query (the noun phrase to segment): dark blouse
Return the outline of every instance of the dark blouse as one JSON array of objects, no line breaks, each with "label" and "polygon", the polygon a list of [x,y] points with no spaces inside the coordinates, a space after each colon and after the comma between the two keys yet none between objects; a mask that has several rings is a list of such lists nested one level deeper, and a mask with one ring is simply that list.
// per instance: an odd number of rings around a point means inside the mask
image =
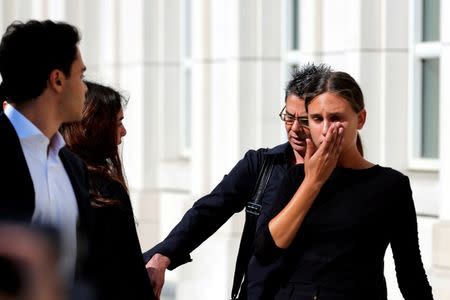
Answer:
[{"label": "dark blouse", "polygon": [[[281,257],[284,261],[284,267],[281,273],[283,283],[276,299],[295,299],[286,296],[286,288],[296,289],[300,296],[310,293],[311,299],[319,294],[333,296],[326,299],[387,299],[386,285],[383,272],[384,265],[383,261],[387,246],[391,243],[399,287],[405,299],[429,300],[434,298],[422,264],[418,241],[416,214],[408,177],[394,170],[376,165],[368,169],[358,170],[336,168],[317,196],[291,246],[285,250],[277,248],[266,224],[258,231],[255,243],[257,260],[266,265]],[[290,169],[281,186],[278,199],[274,204],[270,219],[276,216],[288,203],[304,178],[304,165],[298,165]]]},{"label": "dark blouse", "polygon": [[156,299],[152,290],[145,267],[136,230],[134,217],[130,200],[128,193],[120,183],[107,178],[101,177],[98,188],[100,194],[106,198],[115,200],[118,202],[100,207],[93,206],[93,240],[92,245],[95,280],[99,300],[108,299]]}]

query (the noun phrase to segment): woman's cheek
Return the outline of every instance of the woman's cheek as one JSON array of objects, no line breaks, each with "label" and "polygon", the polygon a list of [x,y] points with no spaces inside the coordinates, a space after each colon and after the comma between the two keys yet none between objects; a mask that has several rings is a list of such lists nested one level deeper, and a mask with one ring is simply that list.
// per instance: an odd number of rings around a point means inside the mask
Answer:
[{"label": "woman's cheek", "polygon": [[313,143],[317,146],[321,145],[320,144],[322,132],[322,126],[319,124],[315,124],[317,125],[310,125],[310,131],[311,137],[313,141]]}]

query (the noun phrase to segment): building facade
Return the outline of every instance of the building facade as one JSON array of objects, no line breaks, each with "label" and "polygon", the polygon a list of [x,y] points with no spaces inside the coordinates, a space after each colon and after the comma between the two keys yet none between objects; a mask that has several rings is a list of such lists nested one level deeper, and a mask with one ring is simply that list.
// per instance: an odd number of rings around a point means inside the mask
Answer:
[{"label": "building facade", "polygon": [[[125,90],[130,97],[125,117],[128,133],[123,146],[123,157],[136,215],[142,247],[146,249],[163,239],[194,201],[211,190],[242,156],[247,149],[272,146],[286,141],[283,125],[277,115],[283,106],[284,88],[293,67],[309,62],[324,62],[339,70],[349,72],[360,84],[364,92],[368,115],[366,125],[361,132],[366,156],[370,161],[397,169],[410,176],[419,222],[419,230],[423,260],[438,300],[450,300],[450,145],[450,123],[446,120],[450,105],[450,0],[127,0],[1,0],[0,5],[0,19],[3,31],[12,20],[42,19],[47,18],[66,21],[77,26],[82,33],[81,48],[87,68],[87,78]],[[244,219],[242,213],[234,217],[192,254],[194,262],[167,273],[164,299],[227,299],[230,292],[236,254]],[[396,283],[393,262],[389,250],[386,256],[386,273],[390,299],[402,299]]]}]

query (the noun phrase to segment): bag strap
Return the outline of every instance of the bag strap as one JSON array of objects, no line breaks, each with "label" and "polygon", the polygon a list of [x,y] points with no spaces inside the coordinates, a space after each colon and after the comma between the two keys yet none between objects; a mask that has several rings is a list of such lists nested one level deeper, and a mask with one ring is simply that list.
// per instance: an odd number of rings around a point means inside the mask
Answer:
[{"label": "bag strap", "polygon": [[244,279],[246,271],[252,252],[257,220],[261,212],[262,206],[262,196],[265,190],[271,175],[274,164],[275,157],[272,155],[264,155],[263,164],[258,177],[251,199],[247,204],[246,209],[246,218],[238,252],[232,288],[231,299],[236,300],[240,292],[242,283]]}]

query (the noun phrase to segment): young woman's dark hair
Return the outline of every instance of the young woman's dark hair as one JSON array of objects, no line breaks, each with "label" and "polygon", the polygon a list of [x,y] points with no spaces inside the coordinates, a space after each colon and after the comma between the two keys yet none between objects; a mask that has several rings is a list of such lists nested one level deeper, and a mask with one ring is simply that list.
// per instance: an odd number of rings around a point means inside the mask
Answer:
[{"label": "young woman's dark hair", "polygon": [[48,20],[41,22],[33,20],[24,23],[18,21],[8,26],[5,33],[2,38],[0,46],[0,73],[2,77],[2,81],[0,85],[0,99],[15,103],[21,103],[36,98],[43,92],[46,87],[48,78],[52,70],[59,69],[69,78],[72,64],[76,60],[77,50],[77,45],[80,40],[80,35],[78,31],[74,26],[61,22],[56,23],[52,21]]},{"label": "young woman's dark hair", "polygon": [[[364,101],[364,97],[361,89],[358,84],[348,73],[342,72],[328,72],[314,78],[314,80],[311,80],[306,88],[305,99],[305,108],[308,113],[308,107],[312,100],[316,97],[327,92],[335,94],[347,100],[355,113],[358,113],[365,108]],[[360,135],[358,133],[356,142],[358,151],[363,155],[363,147]]]},{"label": "young woman's dark hair", "polygon": [[107,199],[105,199],[95,190],[98,185],[95,183],[97,177],[108,177],[118,182],[127,190],[127,187],[117,144],[118,113],[127,103],[127,99],[114,89],[88,81],[85,82],[88,88],[81,121],[62,125],[60,130],[63,135],[68,147],[82,158],[86,164],[90,173],[95,176],[90,176],[91,184],[91,193],[93,193],[93,200],[100,205],[112,202]]}]

